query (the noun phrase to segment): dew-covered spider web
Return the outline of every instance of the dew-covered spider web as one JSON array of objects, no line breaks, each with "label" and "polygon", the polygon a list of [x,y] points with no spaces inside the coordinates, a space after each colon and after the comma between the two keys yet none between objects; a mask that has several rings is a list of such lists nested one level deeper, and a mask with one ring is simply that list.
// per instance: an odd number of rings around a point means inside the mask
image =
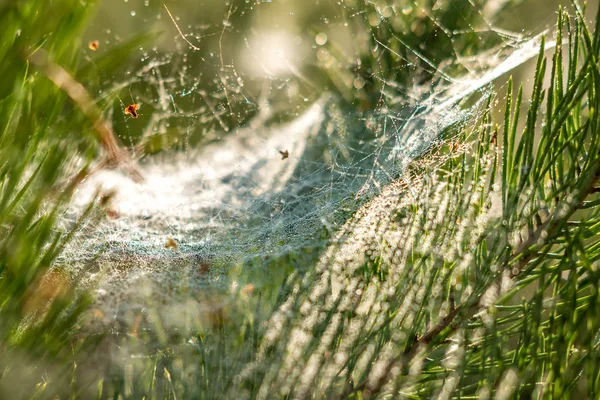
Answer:
[{"label": "dew-covered spider web", "polygon": [[[107,214],[99,223],[80,231],[62,255],[61,268],[94,293],[93,319],[118,331],[142,318],[155,328],[158,319],[162,328],[203,328],[219,325],[218,319],[240,293],[250,297],[277,288],[288,274],[307,273],[318,264],[321,270],[330,265],[343,270],[343,260],[355,260],[368,250],[346,238],[354,233],[379,238],[389,229],[375,218],[353,225],[364,206],[396,194],[393,184],[413,165],[420,163],[436,145],[478,121],[491,92],[490,83],[537,54],[539,39],[528,40],[494,26],[494,13],[507,2],[490,2],[488,7],[440,1],[431,9],[408,2],[309,2],[274,2],[265,1],[161,3],[147,0],[141,4],[115,1],[99,12],[97,32],[89,36],[100,41],[100,50],[121,45],[140,57],[132,67],[105,77],[102,67],[111,63],[89,50],[87,68],[97,69],[98,81],[90,83],[116,133],[138,161],[145,183],[137,184],[121,169],[97,171],[84,182],[68,215],[78,215],[98,189],[115,194]],[[164,32],[149,45],[141,40],[128,48],[122,38],[139,30]],[[414,199],[421,195],[419,185],[407,185],[402,194]],[[138,119],[122,112],[128,104],[139,104]],[[273,328],[268,339],[275,342],[282,334]],[[128,22],[121,32],[112,18]],[[445,54],[435,55],[436,46]]]}]

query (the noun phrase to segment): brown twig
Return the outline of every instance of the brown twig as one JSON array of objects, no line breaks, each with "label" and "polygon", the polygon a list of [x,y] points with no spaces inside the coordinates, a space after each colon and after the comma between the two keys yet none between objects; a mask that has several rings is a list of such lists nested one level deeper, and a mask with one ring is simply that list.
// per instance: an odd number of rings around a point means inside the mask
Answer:
[{"label": "brown twig", "polygon": [[113,166],[124,165],[127,172],[132,179],[136,182],[143,182],[143,176],[132,164],[132,162],[126,150],[120,146],[110,125],[102,116],[93,99],[89,93],[82,84],[77,81],[62,67],[49,59],[46,52],[42,49],[38,49],[37,51],[27,57],[27,60],[37,67],[51,81],[68,95],[83,113],[86,117],[90,119],[100,142],[106,154],[107,162],[101,164],[106,165],[112,164]]}]

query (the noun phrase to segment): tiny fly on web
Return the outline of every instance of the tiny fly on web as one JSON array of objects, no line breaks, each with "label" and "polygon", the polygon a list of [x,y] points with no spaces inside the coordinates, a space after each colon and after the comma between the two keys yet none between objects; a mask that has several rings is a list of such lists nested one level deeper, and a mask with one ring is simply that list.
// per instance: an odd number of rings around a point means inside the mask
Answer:
[{"label": "tiny fly on web", "polygon": [[139,104],[131,104],[124,109],[124,113],[127,115],[129,115],[134,118],[138,118],[138,116],[139,116],[137,111],[140,107]]}]

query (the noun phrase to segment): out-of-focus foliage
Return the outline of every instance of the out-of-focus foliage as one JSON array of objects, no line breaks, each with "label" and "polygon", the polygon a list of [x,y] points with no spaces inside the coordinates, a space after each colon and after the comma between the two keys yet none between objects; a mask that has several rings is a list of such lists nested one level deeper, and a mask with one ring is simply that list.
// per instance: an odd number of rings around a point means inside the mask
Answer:
[{"label": "out-of-focus foliage", "polygon": [[48,63],[59,65],[72,74],[77,70],[81,55],[81,36],[95,10],[95,2],[63,0],[59,1],[6,1],[0,9],[0,77],[0,199],[0,398],[25,398],[49,385],[47,395],[68,387],[75,358],[86,341],[78,337],[74,329],[81,314],[89,304],[88,295],[74,295],[74,286],[67,273],[59,268],[50,269],[61,250],[77,231],[100,216],[109,199],[109,195],[93,202],[79,215],[73,216],[72,222],[65,226],[63,215],[74,191],[103,153],[98,143],[94,120],[90,120],[81,109],[38,68],[28,60],[41,52],[48,55]]}]

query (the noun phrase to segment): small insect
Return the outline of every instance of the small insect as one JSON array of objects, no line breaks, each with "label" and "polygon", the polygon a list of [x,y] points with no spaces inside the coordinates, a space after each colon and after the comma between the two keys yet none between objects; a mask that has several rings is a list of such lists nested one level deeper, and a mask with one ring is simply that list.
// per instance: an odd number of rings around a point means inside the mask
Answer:
[{"label": "small insect", "polygon": [[450,146],[450,152],[453,153],[456,151],[460,150],[459,149],[460,144],[458,140],[455,140],[457,141],[451,143]]},{"label": "small insect", "polygon": [[176,241],[173,239],[169,237],[168,236],[165,246],[165,248],[170,249],[174,249],[172,250],[176,251],[178,250],[178,246]]},{"label": "small insect", "polygon": [[140,107],[139,104],[131,104],[124,109],[124,113],[127,115],[131,115],[131,117],[136,118],[138,118],[138,114],[137,111]]},{"label": "small insect", "polygon": [[90,50],[94,51],[98,50],[99,46],[99,42],[98,40],[94,40],[89,42],[88,46]]},{"label": "small insect", "polygon": [[106,216],[107,214],[107,218],[112,220],[117,219],[119,218],[119,214],[115,209],[111,208],[110,207],[107,211]]},{"label": "small insect", "polygon": [[283,150],[285,151],[279,151],[279,152],[281,155],[281,160],[284,160],[288,158],[289,156],[289,154],[288,150]]},{"label": "small insect", "polygon": [[490,145],[496,146],[497,142],[497,137],[498,133],[496,129],[492,134],[490,142],[492,144]]}]

